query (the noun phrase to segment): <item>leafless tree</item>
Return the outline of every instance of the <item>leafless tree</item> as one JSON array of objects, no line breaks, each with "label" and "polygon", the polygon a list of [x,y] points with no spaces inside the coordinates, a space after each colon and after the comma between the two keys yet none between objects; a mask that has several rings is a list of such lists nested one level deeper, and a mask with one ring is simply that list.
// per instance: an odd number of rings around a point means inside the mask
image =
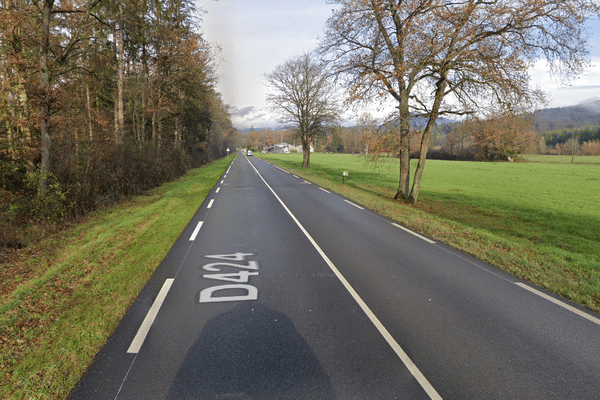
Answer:
[{"label": "leafless tree", "polygon": [[323,66],[312,54],[308,53],[290,60],[278,66],[266,76],[270,91],[266,98],[272,108],[280,117],[279,122],[294,125],[298,136],[301,140],[303,151],[303,167],[310,168],[310,147],[316,137],[325,134],[326,128],[334,123],[338,115],[338,107],[335,100],[335,87]]},{"label": "leafless tree", "polygon": [[[399,186],[395,198],[402,198],[416,203],[431,134],[438,117],[445,114],[463,115],[488,110],[495,113],[508,110],[519,111],[540,103],[544,97],[540,90],[530,87],[528,69],[535,60],[547,59],[551,70],[568,78],[581,71],[587,64],[587,45],[584,25],[586,18],[599,15],[596,0],[338,0],[330,1],[338,7],[328,21],[320,49],[323,54],[327,54],[334,71],[347,78],[350,101],[391,97],[396,104],[399,122],[400,164]],[[417,116],[427,118],[421,142],[419,163],[410,188],[410,119]]]}]

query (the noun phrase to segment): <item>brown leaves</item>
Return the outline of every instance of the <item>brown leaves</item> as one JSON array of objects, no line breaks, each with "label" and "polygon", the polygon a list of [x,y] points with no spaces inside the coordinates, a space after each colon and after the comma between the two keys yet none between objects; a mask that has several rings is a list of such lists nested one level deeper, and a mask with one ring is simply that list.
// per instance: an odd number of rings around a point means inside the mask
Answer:
[{"label": "brown leaves", "polygon": [[552,0],[529,0],[517,2],[470,0],[462,2],[447,2],[440,0],[414,0],[395,3],[381,0],[365,1],[339,0],[340,7],[328,21],[326,35],[321,45],[321,51],[332,56],[331,61],[339,73],[349,78],[348,83],[353,99],[372,98],[375,94],[384,93],[402,103],[402,91],[409,91],[413,99],[411,105],[417,112],[429,113],[434,100],[431,96],[432,88],[446,75],[449,87],[443,96],[451,98],[442,109],[442,114],[511,103],[513,108],[520,103],[529,105],[541,100],[538,92],[529,88],[527,71],[530,61],[539,57],[546,58],[566,74],[577,72],[585,60],[585,43],[581,26],[586,18],[598,12],[598,6],[587,0],[556,1]]},{"label": "brown leaves", "polygon": [[477,157],[484,160],[512,160],[519,154],[523,153],[533,145],[537,139],[531,120],[518,116],[508,114],[494,117],[483,121],[468,121],[457,127],[456,130],[465,132],[473,138],[472,146]]}]

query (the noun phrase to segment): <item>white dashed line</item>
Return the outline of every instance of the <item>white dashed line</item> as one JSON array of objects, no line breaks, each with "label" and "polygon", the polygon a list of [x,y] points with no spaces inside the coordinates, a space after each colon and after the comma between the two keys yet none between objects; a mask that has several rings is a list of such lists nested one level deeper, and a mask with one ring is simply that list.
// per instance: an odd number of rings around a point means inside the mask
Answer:
[{"label": "white dashed line", "polygon": [[190,241],[194,241],[200,230],[203,224],[203,221],[199,221],[189,240]]},{"label": "white dashed line", "polygon": [[348,200],[345,200],[343,201],[359,209],[364,210],[364,208]]},{"label": "white dashed line", "polygon": [[436,242],[415,232],[400,225],[396,223],[392,223],[392,225],[397,227],[403,230],[408,233],[413,235],[431,244],[437,243]]},{"label": "white dashed line", "polygon": [[557,305],[578,315],[600,326],[600,320],[581,311],[576,308],[569,305],[564,302],[557,299],[527,285],[527,284],[519,282],[515,282],[516,285],[537,295]]},{"label": "white dashed line", "polygon": [[161,306],[169,291],[174,279],[166,279],[157,297],[153,303],[131,344],[126,353],[130,353],[137,354],[139,351],[156,317]]}]

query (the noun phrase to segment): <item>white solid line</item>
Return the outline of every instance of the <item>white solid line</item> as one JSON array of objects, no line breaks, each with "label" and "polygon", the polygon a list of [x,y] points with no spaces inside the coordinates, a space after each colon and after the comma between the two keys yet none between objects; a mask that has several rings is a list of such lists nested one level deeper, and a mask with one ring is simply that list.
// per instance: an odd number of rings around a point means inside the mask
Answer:
[{"label": "white solid line", "polygon": [[218,193],[219,193],[220,189],[220,187],[218,187],[215,192]]},{"label": "white solid line", "polygon": [[203,224],[203,221],[199,221],[189,240],[190,241],[194,241],[200,230]]},{"label": "white solid line", "polygon": [[405,231],[406,232],[411,234],[431,244],[437,243],[436,242],[415,232],[404,227],[396,223],[392,223],[392,225],[397,227]]},{"label": "white solid line", "polygon": [[441,397],[414,363],[408,356],[385,327],[379,320],[337,268],[320,247],[299,221],[261,175],[257,169],[253,167],[261,179],[270,190],[282,206],[301,230],[341,282],[378,330],[410,372],[429,396],[433,400],[441,400]]},{"label": "white solid line", "polygon": [[151,327],[166,296],[169,291],[174,279],[166,279],[158,295],[141,325],[128,350],[127,353],[132,353],[137,354],[139,351]]},{"label": "white solid line", "polygon": [[212,206],[214,201],[214,199],[211,199],[207,207],[209,210]]},{"label": "white solid line", "polygon": [[343,200],[347,203],[359,209],[363,210],[364,208],[348,200]]},{"label": "white solid line", "polygon": [[581,311],[576,308],[569,305],[564,302],[557,299],[529,286],[527,284],[519,282],[515,282],[516,285],[533,293],[551,302],[572,312],[596,324],[600,325],[600,320]]},{"label": "white solid line", "polygon": [[323,188],[318,188],[321,190],[327,193],[331,193],[329,191]]}]

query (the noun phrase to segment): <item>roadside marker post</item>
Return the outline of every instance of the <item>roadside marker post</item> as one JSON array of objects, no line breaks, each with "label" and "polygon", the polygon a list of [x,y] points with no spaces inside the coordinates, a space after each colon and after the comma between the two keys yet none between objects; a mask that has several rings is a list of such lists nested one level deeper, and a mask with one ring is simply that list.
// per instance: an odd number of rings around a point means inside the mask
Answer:
[{"label": "roadside marker post", "polygon": [[344,185],[345,178],[349,176],[349,173],[347,171],[343,171],[343,177],[342,182]]}]

